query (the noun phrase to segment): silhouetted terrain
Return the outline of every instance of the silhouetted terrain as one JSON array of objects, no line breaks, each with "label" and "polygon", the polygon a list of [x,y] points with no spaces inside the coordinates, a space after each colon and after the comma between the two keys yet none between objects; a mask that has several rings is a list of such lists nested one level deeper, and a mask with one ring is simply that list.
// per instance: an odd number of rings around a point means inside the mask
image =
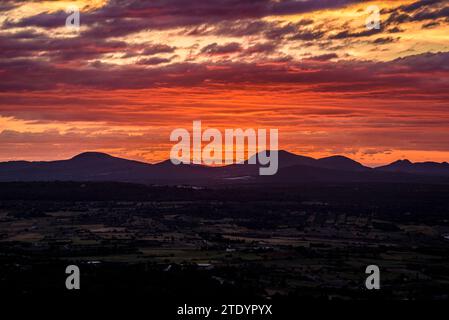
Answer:
[{"label": "silhouetted terrain", "polygon": [[[221,185],[205,187],[179,186],[152,186],[141,184],[97,182],[9,182],[0,184],[0,287],[10,295],[30,296],[34,295],[144,297],[152,302],[159,301],[174,303],[241,303],[258,301],[281,302],[294,306],[298,299],[336,300],[343,299],[373,299],[394,300],[449,299],[449,184],[380,183],[308,183],[300,185]],[[382,286],[380,291],[370,291],[365,288],[365,267],[374,263],[381,268]],[[81,290],[76,292],[65,290],[65,266],[75,263],[81,270]]]},{"label": "silhouetted terrain", "polygon": [[[327,300],[331,299],[436,300],[449,300],[449,187],[446,164],[398,162],[374,170],[342,156],[314,159],[280,151],[279,156],[279,172],[272,176],[258,176],[258,166],[246,163],[220,167],[210,167],[187,165],[174,166],[170,161],[150,164],[113,157],[103,153],[85,153],[68,160],[45,162],[9,162],[0,164],[0,218],[0,289],[13,295],[144,296],[151,300],[178,303],[222,303],[232,296],[234,304],[249,301],[277,301],[293,307],[298,299]],[[64,287],[64,267],[75,263],[82,271],[82,291],[70,292]],[[382,290],[369,292],[364,286],[366,265],[377,264],[382,272]]]},{"label": "silhouetted terrain", "polygon": [[439,176],[437,175],[449,176],[449,164],[446,162],[443,163],[429,162],[413,163],[408,160],[399,160],[395,162],[386,166],[376,168],[377,171],[396,172],[402,172],[415,174],[430,175]]},{"label": "silhouetted terrain", "polygon": [[0,181],[100,181],[133,182],[170,185],[185,184],[211,185],[216,184],[283,183],[330,182],[406,182],[429,183],[449,183],[449,164],[429,162],[414,164],[406,160],[396,162],[390,165],[372,169],[346,157],[336,156],[318,159],[296,155],[285,151],[279,151],[279,173],[273,176],[259,176],[259,166],[246,162],[223,167],[210,167],[184,164],[175,166],[169,160],[155,164],[150,164],[113,157],[103,153],[89,152],[78,155],[68,160],[41,162],[16,161],[0,163]]}]

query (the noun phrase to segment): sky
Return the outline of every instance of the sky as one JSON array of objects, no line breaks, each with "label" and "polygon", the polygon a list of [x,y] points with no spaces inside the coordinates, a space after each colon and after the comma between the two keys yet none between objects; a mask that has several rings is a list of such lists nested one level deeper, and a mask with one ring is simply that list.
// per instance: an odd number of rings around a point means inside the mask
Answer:
[{"label": "sky", "polygon": [[[167,159],[173,143],[169,139],[171,131],[178,128],[191,129],[193,120],[201,120],[204,128],[274,128],[279,130],[279,148],[299,154],[317,157],[344,155],[368,165],[375,166],[406,158],[415,161],[449,161],[449,0],[397,0],[383,1],[337,0],[160,0],[33,1],[7,0],[0,3],[0,161],[65,159],[85,151],[99,151],[126,158],[150,162]],[[370,29],[366,27],[370,5],[380,9],[380,29]],[[80,9],[80,29],[65,27],[73,5]]]}]

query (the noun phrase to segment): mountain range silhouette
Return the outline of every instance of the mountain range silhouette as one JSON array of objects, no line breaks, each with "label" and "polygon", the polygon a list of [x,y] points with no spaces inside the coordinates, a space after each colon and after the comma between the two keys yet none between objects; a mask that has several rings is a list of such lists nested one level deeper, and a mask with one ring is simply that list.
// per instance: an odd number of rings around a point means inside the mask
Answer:
[{"label": "mountain range silhouette", "polygon": [[388,165],[375,168],[366,167],[358,162],[343,156],[334,156],[318,159],[294,154],[280,149],[278,156],[279,160],[279,169],[276,175],[270,176],[258,176],[259,165],[251,165],[246,161],[242,164],[235,164],[222,167],[213,167],[183,164],[175,165],[169,160],[154,164],[147,163],[115,157],[105,153],[95,152],[84,152],[68,160],[46,161],[12,161],[0,163],[0,182],[25,181],[100,181],[133,182],[149,184],[165,184],[169,185],[186,184],[253,183],[288,183],[329,182],[411,182],[434,183],[449,183],[449,165],[446,161],[442,163],[432,162],[413,163],[408,160],[398,160]]}]

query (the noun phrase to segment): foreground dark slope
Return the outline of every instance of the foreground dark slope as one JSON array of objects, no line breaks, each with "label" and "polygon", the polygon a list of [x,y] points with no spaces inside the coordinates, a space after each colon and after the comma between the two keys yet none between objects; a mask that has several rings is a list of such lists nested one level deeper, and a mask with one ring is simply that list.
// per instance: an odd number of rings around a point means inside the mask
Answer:
[{"label": "foreground dark slope", "polygon": [[132,182],[169,185],[188,184],[211,185],[215,184],[280,183],[335,182],[408,182],[431,183],[449,183],[449,165],[445,163],[420,163],[414,164],[407,161],[399,161],[387,166],[372,169],[346,157],[336,156],[318,159],[296,155],[285,151],[279,151],[279,169],[277,174],[273,176],[259,176],[259,166],[250,164],[246,161],[242,164],[238,164],[222,167],[210,167],[194,165],[173,165],[170,160],[155,164],[151,164],[114,157],[103,153],[91,152],[83,153],[67,160],[36,162],[17,161],[0,163],[0,181],[6,182],[17,181],[101,181]]}]

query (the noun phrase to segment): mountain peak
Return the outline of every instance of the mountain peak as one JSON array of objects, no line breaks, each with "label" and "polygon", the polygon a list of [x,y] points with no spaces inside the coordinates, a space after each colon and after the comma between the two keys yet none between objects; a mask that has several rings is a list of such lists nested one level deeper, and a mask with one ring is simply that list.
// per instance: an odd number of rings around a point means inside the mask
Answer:
[{"label": "mountain peak", "polygon": [[[314,158],[299,155],[289,152],[285,150],[277,150],[278,155],[279,167],[286,167],[294,165],[311,165],[315,160]],[[252,162],[252,161],[257,163],[257,160],[262,152],[266,152],[269,156],[271,151],[270,150],[266,150],[258,153],[254,155],[249,159],[245,161],[245,163]]]},{"label": "mountain peak", "polygon": [[332,155],[334,156],[330,156],[318,159],[319,160],[323,161],[327,160],[338,161],[343,161],[347,162],[358,163],[358,162],[348,157],[341,155]]},{"label": "mountain peak", "polygon": [[96,159],[94,160],[103,159],[107,159],[114,158],[110,155],[105,153],[97,152],[83,152],[70,159],[73,160],[87,160]]},{"label": "mountain peak", "polygon": [[418,162],[414,163],[406,159],[404,160],[398,160],[388,165],[376,168],[376,170],[385,171],[403,172],[423,175],[444,176],[449,176],[449,167],[446,163],[430,162]]},{"label": "mountain peak", "polygon": [[278,150],[278,154],[280,155],[293,156],[298,156],[298,155],[288,151],[284,150]]},{"label": "mountain peak", "polygon": [[343,170],[367,170],[368,168],[364,166],[360,163],[354,160],[344,156],[340,155],[337,155],[328,157],[318,159],[318,163],[324,167],[335,169],[336,168]]},{"label": "mountain peak", "polygon": [[391,167],[397,168],[402,167],[408,167],[413,165],[413,164],[410,160],[406,159],[402,159],[404,160],[398,160],[394,162],[389,165]]}]

